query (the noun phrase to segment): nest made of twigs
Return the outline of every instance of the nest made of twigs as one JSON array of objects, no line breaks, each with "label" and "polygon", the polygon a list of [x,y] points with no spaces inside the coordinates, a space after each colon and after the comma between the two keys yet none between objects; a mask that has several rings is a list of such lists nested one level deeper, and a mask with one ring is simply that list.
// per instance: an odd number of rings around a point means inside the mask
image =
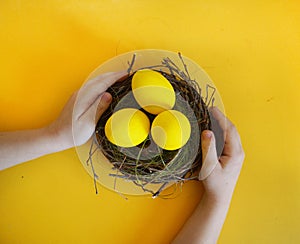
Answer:
[{"label": "nest made of twigs", "polygon": [[[148,113],[139,107],[132,95],[131,82],[134,72],[116,83],[107,90],[112,94],[113,100],[109,107],[101,117],[97,124],[95,133],[98,146],[102,152],[112,164],[112,168],[116,171],[116,174],[111,174],[111,177],[122,178],[131,181],[145,190],[143,191],[151,191],[146,189],[148,184],[162,184],[163,187],[169,183],[183,181],[196,178],[193,173],[202,166],[202,154],[200,144],[200,135],[202,130],[211,129],[211,123],[207,107],[201,96],[201,90],[197,82],[189,79],[185,80],[181,78],[173,73],[169,73],[156,69],[169,81],[173,87],[176,95],[176,103],[174,108],[187,116],[191,124],[192,130],[191,137],[186,145],[179,149],[174,151],[164,150],[158,147],[151,139],[151,135],[141,144],[133,148],[125,148],[119,147],[113,144],[106,138],[104,130],[105,124],[109,117],[116,111],[123,108],[128,107],[138,108],[148,115],[151,122],[154,118],[154,115]],[[158,193],[152,193],[153,195]]]}]

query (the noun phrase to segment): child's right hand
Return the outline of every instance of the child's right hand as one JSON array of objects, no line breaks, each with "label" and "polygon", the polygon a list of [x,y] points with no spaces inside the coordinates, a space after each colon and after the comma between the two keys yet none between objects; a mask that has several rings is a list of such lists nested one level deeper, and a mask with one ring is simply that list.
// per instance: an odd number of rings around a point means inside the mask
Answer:
[{"label": "child's right hand", "polygon": [[[216,107],[213,107],[210,112],[217,121],[222,129],[224,134],[225,142],[223,151],[220,157],[217,157],[215,137],[212,131],[207,130],[203,131],[201,136],[203,157],[203,165],[198,178],[203,181],[206,197],[218,202],[230,202],[235,186],[241,170],[244,158],[244,152],[241,144],[240,137],[235,127],[230,120],[223,115]],[[206,177],[208,173],[210,173],[208,177]]]}]

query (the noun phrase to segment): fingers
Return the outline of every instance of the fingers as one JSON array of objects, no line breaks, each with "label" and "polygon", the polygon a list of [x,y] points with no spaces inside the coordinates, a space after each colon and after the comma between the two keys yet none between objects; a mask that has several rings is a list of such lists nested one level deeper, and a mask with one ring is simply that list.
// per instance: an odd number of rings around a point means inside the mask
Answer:
[{"label": "fingers", "polygon": [[109,106],[112,99],[111,93],[105,92],[103,93],[102,93],[84,113],[83,115],[78,118],[81,121],[92,123],[94,127],[100,117],[103,113],[108,107]]},{"label": "fingers", "polygon": [[123,70],[123,71],[114,72],[110,72],[102,74],[91,79],[87,82],[85,83],[83,88],[87,88],[91,89],[92,88],[96,88],[104,91],[106,90],[119,79],[124,76],[128,74],[127,71]]},{"label": "fingers", "polygon": [[224,131],[226,130],[227,124],[229,121],[221,111],[216,107],[210,107],[209,110],[210,113],[219,124],[220,126],[223,130]]},{"label": "fingers", "polygon": [[[74,112],[74,116],[76,119],[80,119],[92,106],[97,107],[101,97],[106,90],[119,79],[128,73],[125,71],[121,71],[119,72],[112,72],[103,74],[96,77],[89,81],[79,90],[77,98],[77,101]],[[96,111],[95,109],[91,109],[91,110]],[[94,116],[96,115],[95,113]]]},{"label": "fingers", "polygon": [[201,137],[202,157],[202,167],[199,176],[199,180],[203,180],[207,178],[219,163],[216,150],[216,144],[214,135],[212,131],[206,130],[202,132]]},{"label": "fingers", "polygon": [[231,121],[227,118],[225,116],[218,108],[214,107],[213,106],[210,110],[210,111],[212,115],[217,121],[222,129],[224,133],[225,144],[223,149],[222,156],[232,157],[233,156],[240,153],[241,148],[241,144],[240,137],[235,127]]},{"label": "fingers", "polygon": [[99,103],[96,103],[97,107],[97,109],[95,119],[96,123],[100,118],[101,116],[104,112],[109,106],[112,100],[112,97],[110,93],[106,92],[104,92],[101,98]]}]

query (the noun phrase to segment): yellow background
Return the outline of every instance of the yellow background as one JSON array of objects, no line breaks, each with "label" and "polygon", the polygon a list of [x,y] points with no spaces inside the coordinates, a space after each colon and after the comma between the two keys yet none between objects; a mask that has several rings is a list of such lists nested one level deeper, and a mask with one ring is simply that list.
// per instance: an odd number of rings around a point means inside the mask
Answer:
[{"label": "yellow background", "polygon": [[[0,102],[0,130],[15,130],[41,127],[55,119],[72,92],[79,88],[89,73],[101,63],[118,54],[136,49],[155,48],[181,52],[195,61],[206,70],[221,93],[227,114],[238,127],[246,154],[246,159],[227,219],[218,243],[299,243],[300,195],[300,158],[299,154],[300,122],[299,96],[300,90],[300,1],[195,1],[154,0],[150,1],[132,0],[125,1],[117,0],[62,1],[56,0],[34,1],[0,0],[0,75],[1,79]],[[92,179],[84,170],[76,156],[75,149],[46,156],[7,170],[0,172],[0,243],[169,243],[199,201],[202,190],[200,183],[192,182],[185,185],[180,196],[171,200],[130,197],[128,201],[100,186],[100,195],[95,195]]]}]

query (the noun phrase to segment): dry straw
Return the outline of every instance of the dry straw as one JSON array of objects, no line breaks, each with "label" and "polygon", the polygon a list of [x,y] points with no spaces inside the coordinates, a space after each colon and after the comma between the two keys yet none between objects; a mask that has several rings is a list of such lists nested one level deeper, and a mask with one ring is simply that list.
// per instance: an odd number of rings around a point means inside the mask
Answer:
[{"label": "dry straw", "polygon": [[[113,100],[110,106],[101,117],[97,124],[87,163],[91,165],[94,175],[94,180],[96,191],[97,192],[96,180],[98,176],[94,170],[92,159],[92,155],[99,150],[104,154],[111,163],[115,173],[110,174],[116,181],[121,178],[132,182],[146,192],[151,193],[153,197],[159,196],[162,190],[169,184],[183,182],[189,180],[197,179],[195,172],[202,166],[202,154],[200,144],[200,134],[202,130],[211,129],[211,122],[207,107],[214,104],[214,98],[215,88],[207,84],[205,88],[206,96],[202,97],[202,91],[197,82],[190,77],[187,67],[180,53],[178,53],[183,67],[183,71],[168,57],[162,59],[161,64],[153,66],[143,67],[143,69],[152,69],[157,71],[167,78],[173,87],[176,95],[176,103],[174,109],[184,113],[188,118],[191,124],[192,130],[191,137],[186,145],[177,150],[171,151],[161,149],[153,142],[150,136],[141,144],[133,148],[125,148],[119,147],[109,142],[104,133],[104,127],[107,120],[115,111],[127,107],[132,107],[141,109],[134,99],[132,93],[131,84],[132,76],[137,70],[133,71],[136,56],[134,54],[130,63],[129,61],[128,75],[117,82],[107,90],[112,94]],[[151,184],[159,184],[159,189],[155,192],[146,187]],[[154,118],[154,116],[144,111],[148,116],[151,122]],[[212,95],[208,96],[208,89],[213,89]]]}]

